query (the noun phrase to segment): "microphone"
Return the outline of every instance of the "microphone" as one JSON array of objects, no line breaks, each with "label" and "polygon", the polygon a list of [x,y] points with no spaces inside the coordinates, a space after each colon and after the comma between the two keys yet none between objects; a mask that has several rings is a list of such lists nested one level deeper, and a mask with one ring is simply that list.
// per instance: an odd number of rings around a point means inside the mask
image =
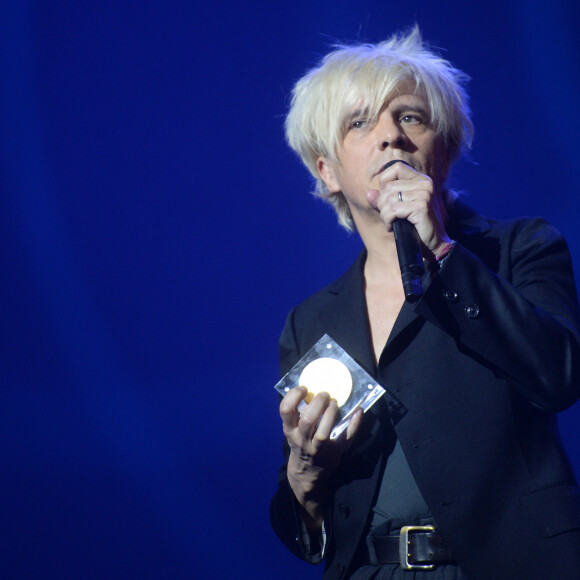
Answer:
[{"label": "microphone", "polygon": [[415,302],[422,296],[423,292],[421,277],[424,272],[423,261],[420,248],[420,240],[419,235],[414,225],[407,220],[397,219],[393,222],[393,227],[398,259],[401,271],[403,287],[406,300],[410,302]]},{"label": "microphone", "polygon": [[[397,219],[393,223],[393,228],[399,264],[400,266],[405,297],[408,302],[415,302],[423,295],[423,291],[421,277],[424,272],[420,238],[415,226],[407,220]],[[384,166],[383,171],[397,162],[408,164],[402,160],[392,160]]]}]

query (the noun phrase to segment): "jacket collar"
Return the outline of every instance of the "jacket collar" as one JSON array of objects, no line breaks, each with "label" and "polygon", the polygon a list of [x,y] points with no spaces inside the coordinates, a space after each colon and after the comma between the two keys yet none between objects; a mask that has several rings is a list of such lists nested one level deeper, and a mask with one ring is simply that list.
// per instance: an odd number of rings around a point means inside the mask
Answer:
[{"label": "jacket collar", "polygon": [[491,225],[488,219],[482,216],[460,200],[456,200],[452,206],[448,210],[448,221],[446,225],[448,233],[452,239],[460,240],[468,236],[474,236],[481,235],[487,232],[491,229]]}]

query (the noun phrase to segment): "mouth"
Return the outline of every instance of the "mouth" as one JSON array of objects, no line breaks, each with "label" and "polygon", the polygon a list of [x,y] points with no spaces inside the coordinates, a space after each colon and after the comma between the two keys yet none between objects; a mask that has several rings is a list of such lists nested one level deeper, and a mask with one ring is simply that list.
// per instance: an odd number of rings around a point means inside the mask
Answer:
[{"label": "mouth", "polygon": [[395,159],[391,160],[381,167],[381,168],[377,173],[377,175],[383,172],[394,164],[399,162],[404,164],[410,167],[412,167],[409,163],[401,159]]}]

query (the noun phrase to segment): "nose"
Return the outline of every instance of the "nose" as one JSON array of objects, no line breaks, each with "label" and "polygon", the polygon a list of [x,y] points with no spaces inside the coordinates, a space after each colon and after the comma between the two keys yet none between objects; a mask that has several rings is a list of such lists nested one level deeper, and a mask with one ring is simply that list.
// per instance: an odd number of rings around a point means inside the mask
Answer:
[{"label": "nose", "polygon": [[389,146],[392,148],[400,148],[403,146],[405,138],[405,134],[397,120],[393,118],[387,110],[382,112],[375,128],[377,141],[377,147],[381,150],[386,150]]}]

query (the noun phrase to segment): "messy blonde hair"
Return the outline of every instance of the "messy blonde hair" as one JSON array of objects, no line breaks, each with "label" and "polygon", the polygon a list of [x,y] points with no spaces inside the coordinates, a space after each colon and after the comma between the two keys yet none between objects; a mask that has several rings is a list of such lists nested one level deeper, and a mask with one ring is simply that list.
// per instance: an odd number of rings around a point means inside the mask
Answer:
[{"label": "messy blonde hair", "polygon": [[[354,228],[351,214],[343,194],[330,192],[320,177],[317,167],[317,159],[322,156],[333,162],[338,162],[337,154],[343,138],[343,120],[353,108],[363,108],[370,118],[378,118],[381,110],[403,81],[415,82],[415,90],[423,93],[428,103],[430,116],[429,122],[443,139],[451,164],[472,145],[473,131],[467,95],[463,87],[469,78],[432,50],[423,42],[419,28],[415,26],[407,34],[395,34],[390,39],[375,45],[340,46],[323,58],[320,65],[307,72],[295,85],[285,127],[288,144],[297,153],[316,181],[315,194],[329,202],[337,212],[339,223],[350,231]],[[447,203],[454,198],[453,192],[447,192]]]}]

